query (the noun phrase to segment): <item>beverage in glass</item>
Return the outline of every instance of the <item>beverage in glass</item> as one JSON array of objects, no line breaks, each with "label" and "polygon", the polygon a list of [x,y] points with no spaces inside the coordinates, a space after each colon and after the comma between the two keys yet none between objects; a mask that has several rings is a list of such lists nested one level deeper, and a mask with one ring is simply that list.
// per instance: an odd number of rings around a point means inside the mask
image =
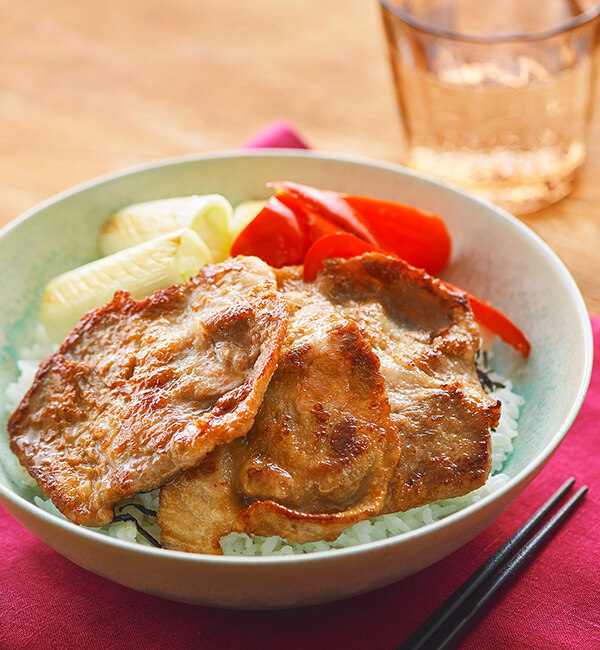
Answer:
[{"label": "beverage in glass", "polygon": [[585,158],[587,131],[590,122],[595,79],[600,3],[581,0],[415,0],[381,0],[383,17],[406,144],[406,164],[416,169],[442,178],[480,195],[517,214],[534,211],[565,196],[571,190]]}]

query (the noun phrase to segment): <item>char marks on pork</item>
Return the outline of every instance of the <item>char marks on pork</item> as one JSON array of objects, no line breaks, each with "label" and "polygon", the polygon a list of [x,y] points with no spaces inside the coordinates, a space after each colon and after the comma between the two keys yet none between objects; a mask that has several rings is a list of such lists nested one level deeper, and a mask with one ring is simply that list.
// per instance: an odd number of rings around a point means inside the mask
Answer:
[{"label": "char marks on pork", "polygon": [[331,304],[307,290],[285,293],[293,313],[278,365],[251,430],[247,435],[214,452],[197,466],[161,489],[159,516],[163,545],[176,549],[199,552],[219,552],[219,537],[235,530],[264,536],[279,535],[293,541],[333,540],[348,526],[378,513],[384,505],[390,480],[400,452],[396,428],[391,421],[389,404],[377,358],[355,324],[336,313]]},{"label": "char marks on pork", "polygon": [[484,484],[491,467],[489,429],[498,423],[500,404],[483,393],[473,364],[480,337],[466,299],[448,290],[441,282],[398,260],[377,254],[369,254],[347,260],[328,260],[315,282],[305,283],[300,267],[276,270],[279,288],[290,304],[292,319],[279,364],[250,433],[213,453],[201,465],[185,473],[161,490],[159,520],[167,547],[200,552],[219,552],[218,538],[232,531],[281,536],[296,542],[333,539],[348,525],[378,513],[402,511],[435,500],[464,494]]},{"label": "char marks on pork", "polygon": [[391,417],[399,430],[402,453],[391,482],[384,513],[402,511],[434,501],[463,495],[483,485],[491,470],[490,438],[489,429],[498,425],[501,404],[487,395],[481,387],[475,365],[475,357],[480,343],[479,332],[466,298],[448,290],[443,283],[400,261],[373,254],[346,260],[329,260],[315,282],[317,290],[335,305],[340,312],[356,323],[380,360],[391,408]]},{"label": "char marks on pork", "polygon": [[288,304],[277,290],[273,270],[257,258],[238,258],[205,268],[188,283],[170,287],[138,302],[124,292],[118,292],[110,303],[87,314],[59,348],[40,366],[33,385],[8,423],[11,449],[62,513],[75,523],[97,527],[113,520],[113,506],[121,499],[162,485],[183,470],[198,464],[211,450],[248,433],[276,365],[288,320]]},{"label": "char marks on pork", "polygon": [[52,501],[74,523],[96,526],[109,523],[118,500],[161,486],[159,517],[165,547],[195,552],[220,553],[219,538],[234,531],[267,536],[276,534],[296,542],[334,539],[349,525],[377,514],[406,510],[432,501],[466,494],[484,483],[491,469],[489,429],[498,424],[500,405],[482,390],[474,364],[480,336],[466,298],[447,289],[442,282],[394,258],[372,252],[352,259],[328,259],[314,282],[304,282],[301,266],[274,270],[256,258],[236,258],[204,269],[188,283],[162,290],[139,302],[119,291],[110,303],[87,314],[55,353],[41,364],[33,385],[8,423],[11,448]]}]

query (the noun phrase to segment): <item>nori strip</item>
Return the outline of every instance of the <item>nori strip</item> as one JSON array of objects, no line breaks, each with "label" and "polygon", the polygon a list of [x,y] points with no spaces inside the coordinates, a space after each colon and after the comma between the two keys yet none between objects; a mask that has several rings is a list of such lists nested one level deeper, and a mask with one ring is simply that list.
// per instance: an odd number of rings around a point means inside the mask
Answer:
[{"label": "nori strip", "polygon": [[[488,358],[488,354],[487,350],[483,350],[482,353],[484,365],[485,368],[489,367]],[[479,351],[478,352],[479,354]]]},{"label": "nori strip", "polygon": [[134,516],[130,514],[126,513],[120,513],[113,518],[113,522],[128,521],[132,521],[135,525],[138,532],[141,535],[154,546],[158,548],[162,548],[161,544],[149,533],[142,527]]},{"label": "nori strip", "polygon": [[128,507],[133,507],[138,509],[139,511],[148,516],[152,516],[157,517],[157,511],[151,509],[146,507],[141,504],[135,503],[129,503],[118,507],[121,512]]},{"label": "nori strip", "polygon": [[[489,367],[487,350],[478,350],[475,359],[477,372],[480,383],[484,389],[488,392],[501,388],[505,388],[505,384],[491,379],[489,375]],[[479,362],[482,357],[483,362],[480,366]]]},{"label": "nori strip", "polygon": [[493,380],[489,376],[487,372],[478,366],[476,366],[478,377],[480,382],[484,389],[490,392],[497,389],[506,387],[503,383]]}]

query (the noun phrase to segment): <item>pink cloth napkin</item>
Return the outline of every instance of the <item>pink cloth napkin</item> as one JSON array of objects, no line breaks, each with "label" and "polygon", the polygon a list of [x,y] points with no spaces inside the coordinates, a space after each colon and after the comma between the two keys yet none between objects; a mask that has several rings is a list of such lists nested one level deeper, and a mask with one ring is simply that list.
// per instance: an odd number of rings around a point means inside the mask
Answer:
[{"label": "pink cloth napkin", "polygon": [[270,147],[283,148],[301,148],[306,149],[310,148],[306,141],[285,121],[279,121],[264,128],[240,147],[244,149],[251,148],[266,148]]},{"label": "pink cloth napkin", "polygon": [[[36,539],[0,507],[0,649],[20,648],[142,648],[146,649],[178,647],[225,649],[249,648],[324,649],[394,648],[448,596],[571,475],[591,488],[584,504],[460,646],[467,650],[578,648],[600,648],[600,474],[598,467],[600,456],[600,362],[595,363],[590,389],[576,422],[550,463],[506,512],[483,533],[449,557],[410,578],[374,592],[340,602],[298,610],[261,613],[220,610],[184,605],[133,591],[79,568]],[[245,145],[305,147],[301,137],[281,122]],[[600,318],[592,318],[596,359],[600,359]]]}]

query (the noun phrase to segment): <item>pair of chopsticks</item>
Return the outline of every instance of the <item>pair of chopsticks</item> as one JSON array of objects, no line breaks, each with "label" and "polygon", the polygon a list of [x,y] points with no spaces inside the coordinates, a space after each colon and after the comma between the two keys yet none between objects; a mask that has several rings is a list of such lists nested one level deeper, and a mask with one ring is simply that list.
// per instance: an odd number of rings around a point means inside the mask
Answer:
[{"label": "pair of chopsticks", "polygon": [[452,647],[464,636],[474,621],[475,616],[486,606],[499,589],[503,586],[531,561],[544,543],[555,533],[565,520],[577,507],[588,490],[587,485],[581,488],[532,536],[551,511],[574,485],[575,479],[571,477],[521,528],[484,563],[420,626],[412,633],[400,647],[401,650],[439,650]]}]

